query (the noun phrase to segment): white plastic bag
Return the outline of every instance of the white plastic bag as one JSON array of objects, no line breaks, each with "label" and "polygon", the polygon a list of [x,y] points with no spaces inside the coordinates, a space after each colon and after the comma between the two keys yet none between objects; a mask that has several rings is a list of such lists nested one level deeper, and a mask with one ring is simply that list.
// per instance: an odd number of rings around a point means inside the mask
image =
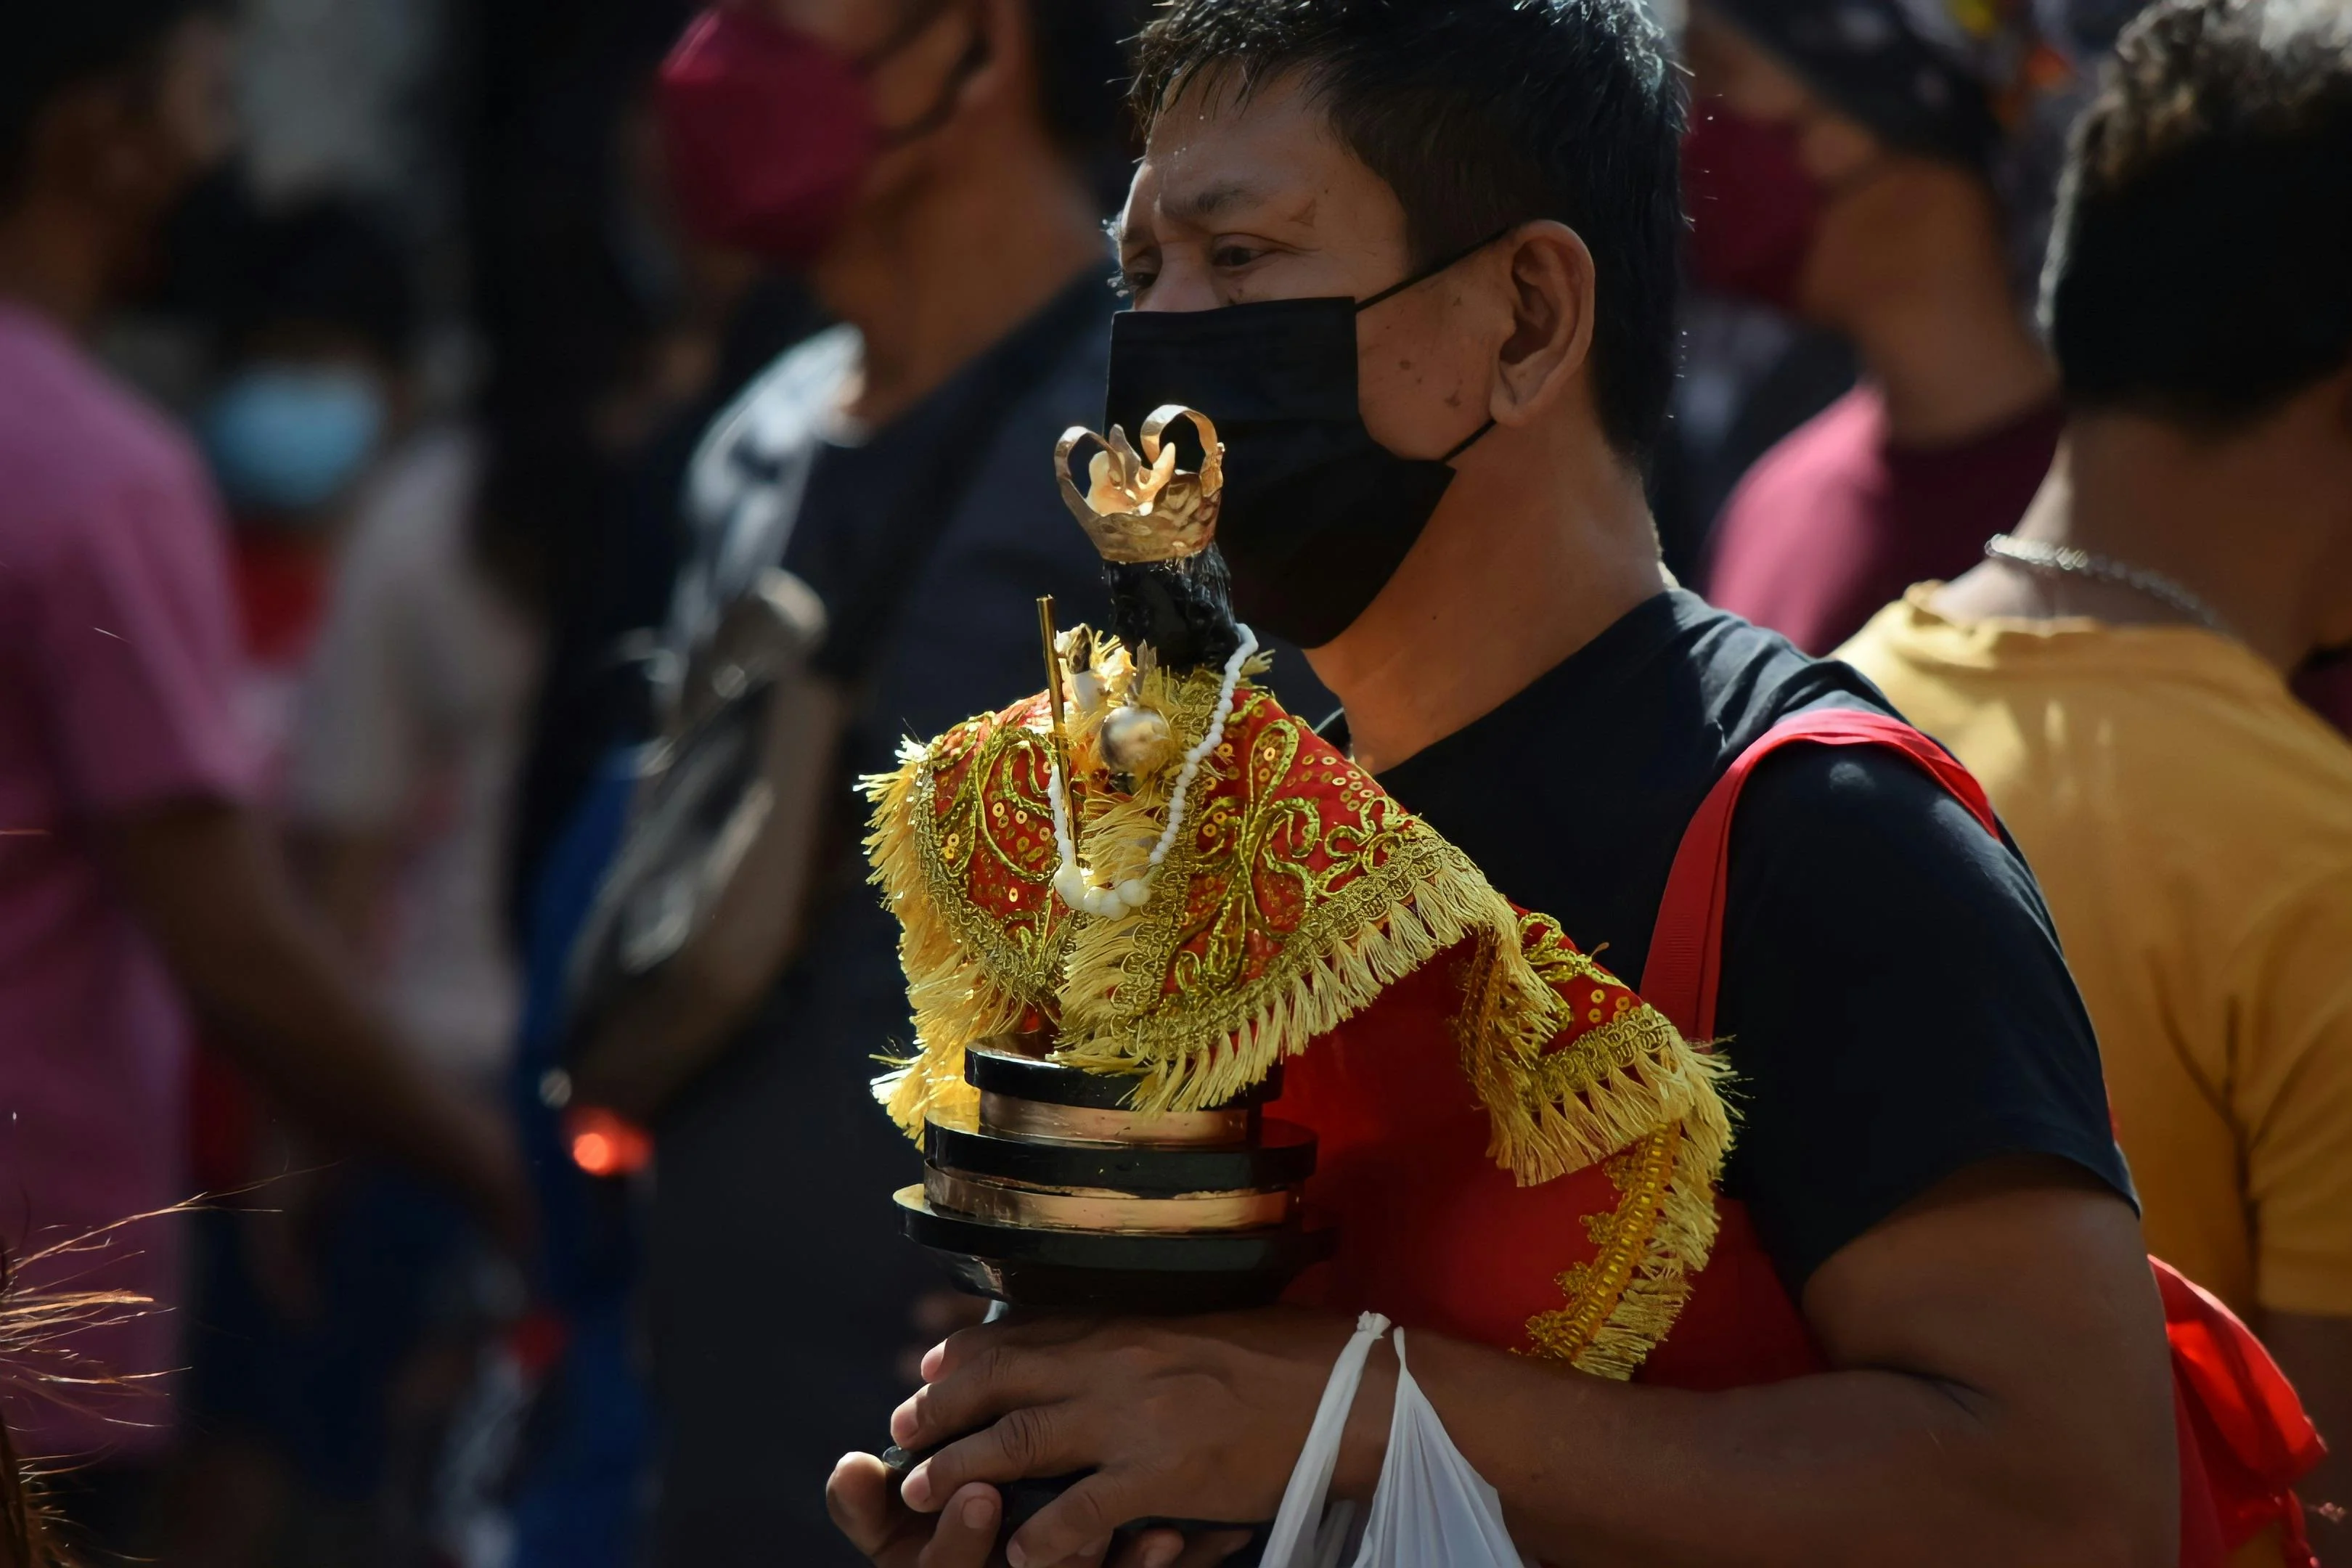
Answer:
[{"label": "white plastic bag", "polygon": [[1390,1330],[1389,1321],[1367,1312],[1334,1368],[1307,1440],[1293,1473],[1262,1559],[1263,1568],[1335,1568],[1345,1560],[1355,1568],[1527,1568],[1504,1525],[1499,1495],[1464,1458],[1409,1371],[1403,1331],[1396,1331],[1399,1378],[1384,1467],[1353,1558],[1345,1557],[1355,1532],[1352,1506],[1325,1507],[1346,1422],[1372,1346]]}]

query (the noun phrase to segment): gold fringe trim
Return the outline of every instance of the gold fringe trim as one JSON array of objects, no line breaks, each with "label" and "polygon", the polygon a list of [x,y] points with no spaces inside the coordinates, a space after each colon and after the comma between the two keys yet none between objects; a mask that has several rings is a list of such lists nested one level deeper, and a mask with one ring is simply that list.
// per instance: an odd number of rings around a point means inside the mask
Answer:
[{"label": "gold fringe trim", "polygon": [[1600,1253],[1592,1262],[1576,1266],[1558,1277],[1569,1304],[1529,1319],[1526,1329],[1535,1354],[1566,1362],[1589,1373],[1621,1381],[1630,1379],[1674,1326],[1688,1299],[1693,1281],[1710,1254],[1720,1224],[1714,1196],[1724,1152],[1679,1122],[1663,1129],[1608,1163],[1608,1173],[1625,1195],[1614,1214],[1591,1219]]},{"label": "gold fringe trim", "polygon": [[[1515,913],[1508,939],[1482,945],[1465,980],[1465,1005],[1455,1024],[1464,1070],[1496,1121],[1491,1152],[1531,1184],[1599,1163],[1671,1123],[1685,1123],[1701,1146],[1715,1150],[1717,1173],[1729,1142],[1729,1122],[1719,1089],[1727,1066],[1691,1047],[1664,1016],[1639,999],[1589,955],[1573,949],[1555,920]],[[1580,1033],[1572,990],[1596,981],[1626,995],[1633,1005]]]},{"label": "gold fringe trim", "polygon": [[[1183,917],[1080,922],[1068,951],[1058,1058],[1094,1071],[1142,1074],[1135,1103],[1144,1110],[1195,1110],[1232,1098],[1370,1005],[1382,991],[1465,941],[1476,944],[1456,1032],[1465,1070],[1491,1119],[1489,1154],[1528,1185],[1587,1167],[1672,1122],[1693,1121],[1718,1163],[1729,1130],[1716,1085],[1720,1067],[1688,1046],[1664,1017],[1644,1004],[1581,1034],[1561,984],[1604,973],[1567,943],[1556,922],[1520,915],[1460,850],[1380,795],[1364,804],[1360,872],[1323,895],[1258,978],[1237,985],[1187,986],[1176,963]],[[1147,795],[1108,809],[1087,830],[1092,861],[1108,867],[1120,847],[1148,843],[1161,804]],[[1286,715],[1255,728],[1239,721],[1232,728],[1259,752],[1276,779],[1286,776],[1304,730]],[[1186,837],[1160,873],[1171,888],[1189,887],[1201,867],[1197,837]],[[1250,827],[1243,826],[1241,858],[1255,868]]]},{"label": "gold fringe trim", "polygon": [[[967,782],[974,787],[1028,752],[1043,761],[1048,742],[1036,729],[1045,699],[1040,693],[994,716],[974,720],[929,744],[904,742],[898,770],[859,781],[872,809],[865,847],[886,906],[901,924],[900,952],[918,1047],[909,1058],[887,1058],[874,1092],[900,1128],[919,1138],[928,1113],[976,1110],[977,1096],[962,1078],[966,1048],[1037,1016],[1057,1021],[1063,951],[1073,930],[1104,922],[1059,908],[1051,889],[1052,865],[1034,882],[1047,933],[1034,943],[1013,940],[999,919],[972,906],[950,847],[940,841],[934,773],[943,753],[959,742],[979,750]],[[1163,818],[1174,769],[1140,784],[1133,803],[1115,803],[1083,782],[1099,768],[1098,734],[1108,703],[1089,716],[1073,710],[1067,726],[1073,756],[1073,805],[1088,863],[1114,882],[1140,873]],[[1147,647],[1139,665],[1113,637],[1097,637],[1097,668],[1118,697],[1164,715],[1178,737],[1203,734],[1222,687],[1221,672],[1200,671],[1181,679],[1160,667]],[[1245,666],[1245,678],[1271,668],[1272,656],[1261,653]],[[1246,686],[1237,706],[1259,695]]]},{"label": "gold fringe trim", "polygon": [[[1196,1110],[1231,1098],[1263,1080],[1272,1068],[1369,1006],[1381,992],[1464,940],[1516,929],[1517,914],[1457,850],[1416,823],[1398,832],[1384,861],[1328,896],[1257,978],[1232,987],[1168,988],[1172,951],[1181,933],[1150,920],[1085,922],[1069,949],[1060,1058],[1093,1071],[1141,1073],[1144,1080],[1133,1100],[1143,1110]],[[1178,888],[1190,883],[1194,859],[1187,844],[1171,855],[1161,875]],[[1105,838],[1116,838],[1144,813],[1138,804],[1116,808],[1102,820]]]},{"label": "gold fringe trim", "polygon": [[875,806],[866,846],[884,902],[901,925],[899,953],[914,1023],[917,1055],[887,1063],[892,1069],[876,1079],[875,1093],[897,1123],[911,1135],[919,1135],[928,1112],[977,1110],[977,1094],[963,1079],[963,1054],[971,1044],[1017,1028],[1034,1011],[1050,1014],[1055,954],[1028,952],[961,897],[938,837],[932,773],[935,749],[908,742],[897,772],[866,778],[861,786]]}]

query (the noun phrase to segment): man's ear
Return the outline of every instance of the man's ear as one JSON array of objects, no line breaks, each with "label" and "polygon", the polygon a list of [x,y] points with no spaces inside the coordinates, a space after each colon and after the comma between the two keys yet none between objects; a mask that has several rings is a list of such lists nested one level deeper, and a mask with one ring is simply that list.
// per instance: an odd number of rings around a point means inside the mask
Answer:
[{"label": "man's ear", "polygon": [[1011,94],[1027,92],[1034,30],[1034,0],[972,0],[964,77],[957,90],[960,109],[994,103]]},{"label": "man's ear", "polygon": [[1581,237],[1566,225],[1548,220],[1528,224],[1517,232],[1504,258],[1512,317],[1512,333],[1498,351],[1490,414],[1507,427],[1528,425],[1554,405],[1582,374],[1590,356],[1594,320],[1595,283],[1593,258]]}]

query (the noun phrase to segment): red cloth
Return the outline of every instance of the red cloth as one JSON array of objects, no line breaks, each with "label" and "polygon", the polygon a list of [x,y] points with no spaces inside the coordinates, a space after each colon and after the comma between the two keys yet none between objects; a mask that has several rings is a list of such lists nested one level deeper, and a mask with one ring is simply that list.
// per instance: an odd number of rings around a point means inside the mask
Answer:
[{"label": "red cloth", "polygon": [[[2165,1309],[2174,1373],[2181,1484],[2181,1568],[2225,1568],[2230,1554],[2268,1531],[2277,1531],[2286,1568],[2316,1568],[2293,1487],[2326,1451],[2290,1384],[2251,1331],[2213,1297],[2158,1259],[2150,1259]],[[1669,877],[1643,984],[1644,995],[1693,1039],[1712,1037],[1732,816],[1754,766],[1780,746],[1796,743],[1884,745],[1913,760],[1960,799],[1990,832],[1999,827],[1982,786],[1941,748],[1892,717],[1861,710],[1832,710],[1800,714],[1780,725],[1741,756],[1696,814]],[[1770,1379],[1739,1375],[1749,1350],[1737,1336],[1751,1321],[1711,1308],[1704,1318],[1689,1309],[1645,1370],[1645,1379],[1659,1381],[1681,1339],[1702,1336],[1727,1356],[1728,1386]],[[1739,1274],[1750,1311],[1764,1304],[1763,1282],[1746,1278],[1753,1263],[1737,1247],[1724,1261]],[[1725,1202],[1727,1239],[1741,1234],[1738,1205]],[[1692,1310],[1708,1298],[1713,1262],[1698,1279]],[[1777,1316],[1761,1320],[1777,1331]]]},{"label": "red cloth", "polygon": [[1735,491],[1715,530],[1703,591],[1711,603],[1785,636],[1809,653],[1827,656],[1916,582],[1954,578],[1979,562],[1985,540],[2016,524],[2053,464],[2063,419],[2053,404],[1964,443],[1925,450],[1892,445],[1882,396],[1867,386],[1849,394],[1766,453]]},{"label": "red cloth", "polygon": [[2182,1434],[2184,1476],[2193,1475],[2192,1456],[2212,1483],[2203,1490],[2184,1487],[2184,1563],[2199,1561],[2187,1551],[2191,1539],[2215,1539],[2227,1552],[2275,1528],[2280,1530],[2286,1568],[2318,1568],[2305,1536],[2303,1512],[2291,1488],[2317,1464],[2326,1450],[2294,1389],[2251,1331],[2221,1301],[2162,1262],[2152,1260],[2165,1308],[2175,1373],[2177,1423]]},{"label": "red cloth", "polygon": [[1393,984],[1368,1009],[1287,1063],[1276,1116],[1313,1128],[1318,1139],[1317,1170],[1307,1188],[1307,1202],[1338,1221],[1339,1253],[1300,1280],[1290,1300],[1346,1313],[1375,1308],[1406,1328],[1424,1328],[1506,1350],[1528,1351],[1530,1320],[1570,1305],[1558,1277],[1593,1258],[1586,1217],[1610,1215],[1621,1196],[1603,1171],[1593,1166],[1535,1186],[1520,1186],[1489,1152],[1491,1121],[1451,1047],[1454,1021],[1464,1006],[1460,973],[1470,956],[1466,949],[1448,953]]}]

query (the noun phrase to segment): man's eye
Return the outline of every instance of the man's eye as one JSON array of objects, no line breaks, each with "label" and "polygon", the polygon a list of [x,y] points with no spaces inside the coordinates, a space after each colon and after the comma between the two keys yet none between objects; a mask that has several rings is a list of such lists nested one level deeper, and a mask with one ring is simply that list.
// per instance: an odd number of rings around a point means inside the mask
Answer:
[{"label": "man's eye", "polygon": [[1212,265],[1220,269],[1235,269],[1248,266],[1265,253],[1262,249],[1239,243],[1229,243],[1217,246],[1211,251]]},{"label": "man's eye", "polygon": [[1131,299],[1150,288],[1157,281],[1157,272],[1141,268],[1121,268],[1111,279],[1113,291],[1121,298]]}]

